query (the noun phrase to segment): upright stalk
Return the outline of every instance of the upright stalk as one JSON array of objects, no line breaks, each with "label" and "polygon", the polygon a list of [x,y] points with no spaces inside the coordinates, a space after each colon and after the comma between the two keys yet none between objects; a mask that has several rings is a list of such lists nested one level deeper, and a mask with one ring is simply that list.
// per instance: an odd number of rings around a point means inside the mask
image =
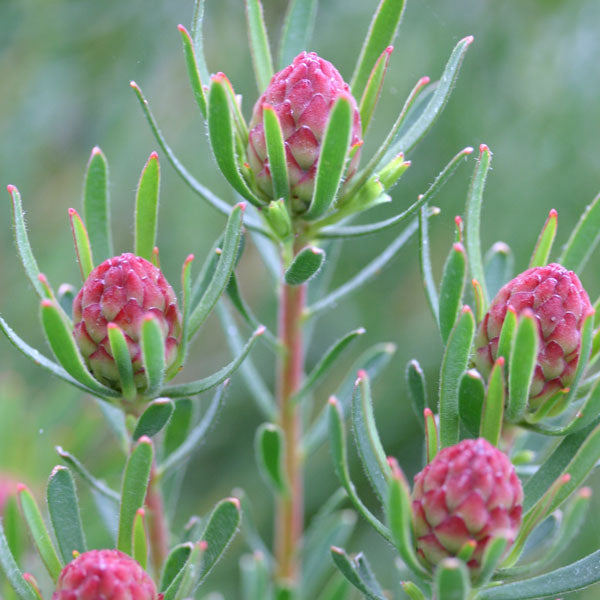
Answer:
[{"label": "upright stalk", "polygon": [[[306,285],[290,286],[284,283],[281,289],[279,308],[279,340],[285,350],[278,363],[277,392],[279,412],[279,423],[285,436],[285,468],[289,489],[288,494],[278,495],[275,534],[275,549],[278,579],[296,581],[299,574],[299,546],[303,531],[303,474],[299,446],[302,432],[299,406],[290,400],[302,383],[304,355],[301,322],[306,300]],[[301,248],[294,248],[295,255]]]},{"label": "upright stalk", "polygon": [[159,478],[156,475],[156,465],[153,463],[146,499],[146,503],[149,513],[147,518],[148,532],[151,560],[156,574],[160,574],[169,550],[169,534],[162,494],[160,488]]}]

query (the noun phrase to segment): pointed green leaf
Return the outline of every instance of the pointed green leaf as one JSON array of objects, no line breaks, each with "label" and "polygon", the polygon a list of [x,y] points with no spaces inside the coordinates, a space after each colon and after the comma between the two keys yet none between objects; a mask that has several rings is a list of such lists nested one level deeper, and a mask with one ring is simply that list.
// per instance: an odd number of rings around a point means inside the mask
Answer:
[{"label": "pointed green leaf", "polygon": [[283,432],[279,426],[271,423],[264,423],[257,429],[255,437],[255,451],[259,467],[265,481],[279,494],[287,494],[288,488],[288,483],[284,467],[285,453],[285,440]]},{"label": "pointed green leaf", "polygon": [[49,343],[58,361],[71,376],[101,398],[119,398],[119,394],[113,390],[101,384],[93,378],[85,365],[74,338],[70,330],[64,320],[56,303],[50,300],[43,300],[41,304],[41,311],[42,323]]},{"label": "pointed green leaf", "polygon": [[439,210],[435,213],[430,210],[427,204],[420,206],[418,219],[419,227],[419,264],[426,298],[435,321],[439,323],[439,297],[435,281],[433,275],[429,239],[429,218],[435,214],[439,214]]},{"label": "pointed green leaf", "polygon": [[472,279],[471,283],[472,285],[474,298],[475,308],[475,315],[477,324],[482,322],[485,316],[485,301],[481,284],[475,279]]},{"label": "pointed green leaf", "polygon": [[369,580],[365,581],[358,568],[358,559],[360,555],[353,557],[349,556],[343,549],[335,547],[331,547],[331,555],[335,564],[341,572],[348,580],[353,585],[370,600],[386,600],[378,583],[373,590],[373,583],[376,583],[374,577]]},{"label": "pointed green leaf", "polygon": [[132,554],[132,540],[134,519],[138,509],[142,507],[144,503],[149,482],[151,468],[154,457],[154,450],[151,440],[146,437],[142,437],[132,451],[127,463],[123,477],[122,484],[117,549],[127,554]]},{"label": "pointed green leaf", "polygon": [[490,375],[481,417],[480,437],[487,439],[493,446],[498,446],[503,423],[505,400],[504,367],[505,360],[502,356],[496,360]]},{"label": "pointed green leaf", "polygon": [[242,585],[242,600],[266,600],[271,597],[269,591],[270,573],[264,555],[258,551],[251,555],[247,554],[242,556],[240,560],[240,566]]},{"label": "pointed green leaf", "polygon": [[141,348],[145,374],[147,382],[147,387],[143,394],[149,398],[153,398],[158,394],[164,381],[165,369],[165,342],[162,330],[157,318],[151,314],[147,314],[143,319],[141,331]]},{"label": "pointed green leaf", "polygon": [[280,70],[292,63],[293,59],[302,51],[309,47],[309,44],[317,11],[318,0],[290,0],[284,23],[280,44],[278,65]]},{"label": "pointed green leaf", "polygon": [[31,585],[26,581],[13,556],[8,545],[2,522],[0,520],[0,566],[10,584],[20,600],[40,600]]},{"label": "pointed green leaf", "polygon": [[[183,600],[193,596],[193,592],[197,586],[197,581],[199,576],[207,545],[206,541],[200,541],[195,544],[185,565],[177,579],[177,589],[173,600]],[[170,597],[169,589],[165,595]]]},{"label": "pointed green leaf", "polygon": [[293,401],[298,401],[305,397],[315,386],[319,381],[328,371],[348,346],[352,342],[365,333],[365,328],[360,328],[350,332],[338,340],[326,351],[321,359],[317,364],[310,372],[302,384],[301,388],[294,394]]},{"label": "pointed green leaf", "polygon": [[445,344],[455,324],[459,314],[466,282],[466,270],[467,268],[465,250],[461,243],[454,243],[445,264],[440,288],[439,303],[439,324],[443,342]]},{"label": "pointed green leaf", "polygon": [[382,88],[385,75],[393,48],[392,46],[388,46],[381,54],[375,63],[367,81],[362,97],[359,104],[359,110],[363,135],[366,133],[376,107]]},{"label": "pointed green leaf", "polygon": [[491,153],[487,145],[483,144],[480,147],[480,156],[475,168],[467,198],[465,221],[465,244],[471,275],[481,284],[484,301],[484,311],[486,311],[489,301],[481,251],[480,230],[481,208],[485,183],[491,162]]},{"label": "pointed green leaf", "polygon": [[521,314],[517,327],[510,355],[508,380],[509,394],[506,415],[507,422],[517,422],[522,418],[526,411],[530,388],[537,359],[538,347],[538,328],[537,321],[532,312],[528,311]]},{"label": "pointed green leaf", "polygon": [[203,581],[224,553],[240,527],[241,520],[240,501],[236,498],[228,498],[221,501],[217,504],[208,518],[201,539],[207,542],[207,548],[205,552],[199,575],[198,584]]},{"label": "pointed green leaf", "polygon": [[430,409],[426,408],[424,411],[423,417],[425,433],[426,459],[428,464],[434,459],[439,450],[439,437],[435,417]]},{"label": "pointed green leaf", "polygon": [[74,552],[83,553],[87,548],[83,531],[75,485],[72,475],[66,467],[56,466],[53,470],[48,483],[46,492],[49,512],[53,529],[63,561],[66,564],[72,561]]},{"label": "pointed green leaf", "polygon": [[272,566],[273,559],[265,543],[262,539],[257,529],[253,514],[254,512],[250,500],[245,492],[240,488],[233,489],[233,495],[239,499],[243,516],[242,530],[247,543],[252,550],[256,553],[262,554]]},{"label": "pointed green leaf", "polygon": [[470,583],[469,576],[466,565],[458,559],[454,558],[445,558],[439,564],[436,569],[434,582],[435,596],[438,600],[468,600],[470,592]]},{"label": "pointed green leaf", "polygon": [[549,259],[556,233],[557,227],[557,219],[558,217],[556,209],[551,209],[547,219],[538,238],[534,251],[529,264],[529,268],[548,265]]},{"label": "pointed green leaf", "polygon": [[481,568],[477,577],[477,585],[482,587],[484,585],[490,580],[505,553],[508,545],[507,539],[500,537],[495,537],[490,540],[486,546],[481,563]]},{"label": "pointed green leaf", "polygon": [[174,409],[171,417],[166,426],[163,444],[163,451],[165,456],[169,455],[179,447],[186,439],[190,428],[193,408],[192,401],[188,398],[180,398],[174,402]]},{"label": "pointed green leaf", "polygon": [[192,429],[186,438],[163,462],[158,470],[158,475],[162,474],[179,465],[188,458],[202,440],[207,432],[213,424],[222,406],[225,396],[225,392],[228,382],[225,382],[216,392],[210,404],[199,423]]},{"label": "pointed green leaf", "polygon": [[490,298],[494,298],[502,286],[512,279],[514,264],[514,257],[509,246],[503,242],[496,242],[487,252],[484,259],[484,269],[487,287]]},{"label": "pointed green leaf", "polygon": [[19,257],[21,261],[27,276],[38,296],[42,299],[50,297],[47,292],[41,284],[39,279],[40,271],[32,251],[27,232],[21,201],[21,197],[17,188],[10,184],[7,189],[11,198],[13,213],[13,220],[15,243]]},{"label": "pointed green leaf", "polygon": [[459,413],[461,421],[472,438],[478,437],[480,428],[482,411],[485,397],[485,383],[478,371],[472,369],[465,372],[461,378],[459,386]]},{"label": "pointed green leaf", "polygon": [[580,219],[573,231],[558,261],[561,264],[566,268],[576,272],[580,272],[586,264],[597,245],[600,240],[600,193],[594,199],[591,204],[587,206]]},{"label": "pointed green leaf", "polygon": [[110,322],[107,326],[107,333],[109,341],[111,353],[116,364],[120,379],[122,394],[125,399],[132,401],[137,397],[137,389],[135,384],[131,357],[126,339],[123,332],[117,324]]},{"label": "pointed green leaf", "polygon": [[150,403],[138,421],[132,437],[135,442],[141,437],[144,436],[152,437],[161,431],[169,420],[174,410],[174,403],[168,398],[159,398]]},{"label": "pointed green leaf", "polygon": [[286,155],[283,135],[280,122],[276,112],[272,106],[267,104],[263,104],[263,119],[265,140],[268,158],[269,168],[273,182],[273,197],[277,199],[282,198],[289,203],[289,184]]},{"label": "pointed green leaf", "polygon": [[292,263],[286,271],[284,276],[285,282],[289,285],[300,285],[307,282],[319,272],[322,267],[325,260],[325,252],[320,248],[313,246],[309,246],[300,251],[295,257]]},{"label": "pointed green leaf", "polygon": [[209,284],[189,318],[189,337],[193,336],[204,322],[208,316],[226,287],[235,265],[241,238],[243,219],[244,205],[238,204],[233,209],[226,225],[221,251],[214,274]]},{"label": "pointed green leaf", "polygon": [[87,279],[94,266],[93,261],[91,248],[87,230],[81,218],[75,209],[69,208],[69,216],[78,260],[83,282]]},{"label": "pointed green leaf", "polygon": [[257,84],[259,92],[263,92],[267,87],[273,75],[273,66],[265,22],[264,24],[263,9],[260,0],[245,0],[249,45]]},{"label": "pointed green leaf", "polygon": [[401,581],[400,584],[404,592],[409,596],[410,600],[426,600],[426,598],[422,591],[412,582],[408,581]]},{"label": "pointed green leaf", "polygon": [[411,397],[413,410],[417,420],[421,423],[423,412],[427,405],[426,388],[425,375],[420,365],[417,360],[413,359],[407,364],[406,371],[406,379],[409,391]]},{"label": "pointed green leaf", "polygon": [[163,387],[161,391],[166,397],[175,398],[194,396],[209,390],[222,383],[233,374],[244,360],[258,339],[264,332],[264,327],[260,327],[255,331],[241,351],[230,363],[211,375],[199,380],[189,383],[172,385]]},{"label": "pointed green leaf", "polygon": [[318,301],[317,301],[306,309],[305,314],[306,318],[312,317],[322,311],[336,306],[340,300],[366,283],[381,271],[381,270],[410,239],[417,229],[417,222],[415,220],[405,228],[385,250],[348,281],[337,288]]},{"label": "pointed green leaf", "polygon": [[405,5],[404,0],[381,0],[371,22],[367,36],[363,44],[350,85],[353,95],[358,98],[362,96],[370,74],[378,58],[387,46],[391,45],[399,27]]},{"label": "pointed green leaf", "polygon": [[191,34],[198,63],[199,71],[202,79],[208,81],[209,75],[209,71],[206,65],[203,46],[203,33],[202,28],[204,16],[204,8],[205,0],[195,0],[193,14],[191,24]]},{"label": "pointed green leaf", "polygon": [[[504,357],[509,368],[514,345],[517,328],[517,316],[516,312],[512,306],[508,306],[502,326],[498,342],[497,356],[500,357],[500,356]],[[525,325],[526,330],[529,328]]]},{"label": "pointed green leaf", "polygon": [[465,306],[462,311],[449,337],[443,359],[440,376],[440,397],[439,404],[440,426],[440,440],[442,448],[458,443],[459,433],[459,408],[458,404],[459,394],[459,383],[463,373],[467,369],[470,349],[475,330],[475,323],[473,314],[469,306]]},{"label": "pointed green leaf", "polygon": [[136,195],[135,216],[135,248],[133,252],[137,255],[151,262],[156,241],[159,196],[160,170],[157,152],[152,152],[142,171]]},{"label": "pointed green leaf", "polygon": [[346,94],[341,94],[337,99],[332,108],[320,148],[320,152],[316,171],[314,192],[310,205],[303,218],[310,221],[317,219],[324,215],[333,204],[342,181],[343,173],[351,141],[353,117],[353,109],[351,97]]},{"label": "pointed green leaf", "polygon": [[211,77],[211,84],[209,92],[209,103],[208,120],[209,136],[216,161],[226,179],[239,194],[257,207],[262,204],[249,188],[247,184],[242,177],[239,170],[234,138],[234,125],[225,75],[221,73]]},{"label": "pointed green leaf", "polygon": [[202,79],[200,72],[193,41],[190,34],[183,25],[177,25],[181,35],[186,62],[189,80],[195,100],[203,116],[206,120],[207,114],[207,103],[202,83]]},{"label": "pointed green leaf", "polygon": [[20,561],[24,552],[26,543],[24,533],[22,529],[22,520],[16,495],[13,493],[7,497],[3,510],[2,522],[4,526],[7,543],[10,550],[15,560]]},{"label": "pointed green leaf", "polygon": [[72,315],[73,309],[73,304],[77,291],[72,285],[66,283],[60,284],[57,294],[57,298],[58,302],[64,313],[68,315]]},{"label": "pointed green leaf", "polygon": [[164,594],[181,571],[189,558],[193,548],[193,544],[189,542],[177,545],[170,552],[166,559],[160,581],[159,590]]},{"label": "pointed green leaf", "polygon": [[33,541],[36,548],[50,576],[55,583],[57,581],[63,566],[57,554],[34,497],[25,485],[19,484],[18,491],[19,499],[23,514]]},{"label": "pointed green leaf", "polygon": [[[375,378],[384,368],[388,364],[396,350],[396,346],[388,343],[375,345],[363,352],[348,371],[335,393],[343,410],[350,410],[353,391],[357,371],[361,369],[367,373],[371,379]],[[326,404],[305,435],[302,444],[305,453],[308,457],[327,438],[328,424],[328,405]]]},{"label": "pointed green leaf", "polygon": [[369,379],[367,373],[361,370],[358,374],[353,393],[351,415],[354,435],[360,459],[372,486],[383,505],[387,496],[388,482],[391,476],[390,468],[387,462],[386,455],[378,434],[375,420]]},{"label": "pointed green leaf", "polygon": [[133,552],[132,556],[142,567],[144,570],[146,567],[148,556],[148,540],[144,523],[145,515],[144,508],[138,509],[134,518],[132,544]]}]

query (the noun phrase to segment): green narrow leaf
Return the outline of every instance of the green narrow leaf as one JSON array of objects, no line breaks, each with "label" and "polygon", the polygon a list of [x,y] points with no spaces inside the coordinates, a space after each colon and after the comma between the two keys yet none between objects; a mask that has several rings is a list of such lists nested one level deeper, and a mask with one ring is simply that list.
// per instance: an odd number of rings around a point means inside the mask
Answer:
[{"label": "green narrow leaf", "polygon": [[313,28],[317,10],[318,0],[290,0],[284,23],[280,44],[278,65],[280,70],[292,63],[293,59],[302,51],[308,48]]},{"label": "green narrow leaf", "polygon": [[153,250],[156,244],[156,238],[159,196],[160,172],[157,152],[152,152],[141,173],[136,195],[135,216],[135,254],[152,262]]},{"label": "green narrow leaf", "polygon": [[244,211],[244,205],[239,204],[234,207],[226,224],[221,252],[213,275],[205,291],[189,317],[189,338],[193,337],[210,313],[225,289],[235,266],[241,239]]},{"label": "green narrow leaf", "polygon": [[265,480],[278,494],[286,495],[288,492],[288,484],[284,468],[285,450],[285,440],[283,432],[279,426],[271,423],[264,423],[257,429],[255,437],[255,450],[258,464]]},{"label": "green narrow leaf", "polygon": [[192,401],[188,398],[180,398],[174,402],[174,409],[171,417],[166,426],[163,444],[163,451],[165,456],[169,455],[173,452],[186,440],[191,424],[193,409]]},{"label": "green narrow leaf", "polygon": [[53,529],[63,561],[67,564],[73,560],[74,552],[82,553],[87,550],[80,514],[75,483],[69,470],[63,466],[56,466],[53,470],[48,483],[46,492],[49,512]]},{"label": "green narrow leaf", "polygon": [[273,182],[273,197],[278,199],[283,198],[287,204],[290,196],[287,164],[283,134],[277,114],[272,106],[267,104],[263,104],[263,119],[265,140],[269,166]]},{"label": "green narrow leaf", "polygon": [[591,204],[587,206],[578,223],[572,232],[566,245],[558,261],[561,264],[566,268],[576,272],[580,272],[586,264],[597,245],[600,238],[600,193],[594,199]]},{"label": "green narrow leaf", "polygon": [[426,408],[423,412],[423,417],[425,433],[426,457],[428,463],[432,461],[438,453],[439,447],[439,437],[435,417],[430,409]]},{"label": "green narrow leaf", "polygon": [[224,553],[240,527],[241,519],[240,501],[236,498],[228,498],[221,501],[217,504],[208,518],[201,539],[207,542],[207,548],[205,552],[199,575],[198,584],[203,581]]},{"label": "green narrow leaf", "polygon": [[220,73],[211,77],[211,83],[209,94],[208,126],[210,139],[216,161],[223,174],[230,184],[239,194],[257,207],[262,204],[249,188],[240,173],[237,160],[234,136],[234,126],[225,74]]},{"label": "green narrow leaf", "polygon": [[73,302],[78,290],[77,290],[71,285],[66,283],[62,283],[59,287],[57,294],[57,298],[58,302],[64,313],[68,315],[72,315],[73,309]]},{"label": "green narrow leaf", "polygon": [[245,0],[249,43],[255,75],[259,92],[263,92],[267,87],[273,75],[273,65],[266,28],[263,15],[263,9],[260,0]]},{"label": "green narrow leaf", "polygon": [[444,267],[439,298],[439,325],[443,342],[445,345],[458,317],[462,303],[462,299],[466,282],[466,272],[467,268],[465,251],[462,243],[454,243]]},{"label": "green narrow leaf", "polygon": [[415,553],[412,508],[412,503],[409,486],[403,473],[395,461],[390,458],[390,464],[392,476],[389,481],[388,491],[386,497],[385,513],[394,544],[402,559],[416,577],[427,576],[420,564]]},{"label": "green narrow leaf", "polygon": [[366,283],[381,271],[381,270],[410,239],[417,229],[417,222],[415,220],[405,228],[385,250],[348,281],[308,307],[305,312],[306,318],[314,317],[317,314],[325,310],[336,306],[340,300]]},{"label": "green narrow leaf", "polygon": [[557,227],[557,221],[558,215],[556,209],[551,209],[547,219],[538,238],[534,251],[529,264],[529,268],[548,265],[549,259],[556,233]]},{"label": "green narrow leaf", "polygon": [[15,494],[11,493],[7,498],[3,510],[2,522],[4,526],[7,543],[12,555],[16,561],[20,561],[24,551],[26,543],[22,529],[22,521],[18,504],[18,500]]},{"label": "green narrow leaf", "polygon": [[161,593],[165,593],[176,577],[181,571],[189,558],[193,548],[193,544],[189,542],[177,545],[170,552],[166,559],[161,576],[159,588]]},{"label": "green narrow leaf", "polygon": [[321,145],[316,174],[314,191],[309,208],[303,216],[305,220],[316,220],[325,214],[333,204],[342,181],[343,173],[351,142],[353,115],[351,97],[346,94],[341,94],[337,99],[331,111]]},{"label": "green narrow leaf", "polygon": [[350,343],[365,333],[365,328],[360,328],[350,332],[335,342],[324,354],[322,358],[310,372],[302,384],[301,388],[294,394],[293,399],[296,402],[300,400],[310,392],[322,377],[326,374]]},{"label": "green narrow leaf", "polygon": [[134,379],[132,363],[130,352],[124,333],[117,324],[112,322],[107,324],[107,332],[111,353],[116,364],[119,375],[123,397],[129,401],[134,401],[137,397],[137,388]]},{"label": "green narrow leaf", "polygon": [[429,219],[432,214],[439,214],[439,210],[435,213],[430,214],[430,210],[427,204],[423,204],[419,210],[419,264],[425,292],[426,298],[435,321],[439,323],[439,297],[433,275],[430,252],[429,235]]},{"label": "green narrow leaf", "polygon": [[366,133],[376,107],[380,95],[393,47],[389,45],[381,54],[375,63],[371,72],[363,93],[359,106],[359,110],[363,135]]},{"label": "green narrow leaf", "polygon": [[441,561],[436,570],[434,583],[435,597],[439,600],[465,600],[469,597],[470,591],[470,584],[469,575],[465,564],[457,558],[446,558]]},{"label": "green narrow leaf", "polygon": [[200,72],[193,41],[190,34],[183,25],[178,25],[178,29],[181,34],[184,52],[190,84],[196,101],[205,120],[207,116],[207,104],[202,82],[202,78]]},{"label": "green narrow leaf", "polygon": [[[146,119],[157,142],[171,163],[173,167],[187,185],[199,196],[216,210],[222,214],[229,216],[232,206],[214,194],[211,190],[204,186],[196,179],[191,174],[183,165],[179,160],[164,138],[149,107],[149,104],[138,84],[132,81],[130,85],[136,95]],[[247,219],[245,224],[247,228],[252,230],[268,238],[272,237],[271,233],[266,229],[255,219]]]},{"label": "green narrow leaf", "polygon": [[475,306],[475,314],[477,323],[481,323],[485,316],[485,302],[483,294],[483,290],[481,285],[476,279],[472,279],[472,284]]},{"label": "green narrow leaf", "polygon": [[141,568],[146,569],[148,554],[148,541],[146,533],[144,521],[145,519],[145,512],[143,508],[139,508],[136,512],[133,524],[132,544],[133,552],[132,557],[143,567]]},{"label": "green narrow leaf", "polygon": [[490,540],[486,546],[481,562],[481,568],[476,580],[478,587],[483,587],[491,578],[505,553],[508,544],[507,539],[500,537],[495,537]]},{"label": "green narrow leaf", "polygon": [[382,593],[378,593],[377,589],[374,590],[369,583],[364,580],[358,570],[358,556],[354,557],[349,556],[343,549],[335,547],[331,547],[331,556],[335,564],[343,575],[348,579],[348,581],[370,600],[386,600]]},{"label": "green narrow leaf", "polygon": [[117,548],[127,554],[132,554],[132,540],[134,519],[138,509],[143,507],[149,482],[151,468],[154,457],[154,450],[151,440],[146,437],[142,437],[132,451],[127,463],[123,477],[121,495]]},{"label": "green narrow leaf", "polygon": [[207,82],[209,78],[209,71],[205,61],[205,58],[203,46],[203,33],[202,29],[204,14],[204,8],[205,0],[195,0],[191,26],[191,36],[193,41],[195,53],[197,58],[199,71],[202,79]]},{"label": "green narrow leaf", "polygon": [[366,86],[370,74],[378,58],[387,46],[391,45],[399,27],[405,5],[404,0],[381,0],[372,20],[365,40],[362,47],[350,85],[354,97],[361,97]]},{"label": "green narrow leaf", "polygon": [[147,382],[147,387],[144,393],[148,398],[154,398],[161,388],[164,380],[165,370],[165,342],[160,324],[153,314],[147,314],[143,319],[141,331],[141,348],[145,374]]},{"label": "green narrow leaf", "polygon": [[168,398],[159,398],[150,403],[138,421],[132,437],[135,442],[142,436],[152,437],[161,431],[170,419],[175,407],[174,403]]},{"label": "green narrow leaf", "polygon": [[471,276],[481,283],[484,302],[484,311],[486,311],[489,302],[481,252],[480,231],[481,208],[485,183],[491,160],[491,153],[487,145],[483,144],[480,147],[480,156],[475,168],[467,198],[465,221],[465,234],[466,250]]},{"label": "green narrow leaf", "polygon": [[13,220],[15,243],[19,257],[24,268],[26,274],[35,291],[41,299],[50,297],[39,280],[40,272],[29,241],[22,206],[20,193],[16,187],[8,184],[7,189],[11,199],[13,211]]},{"label": "green narrow leaf", "polygon": [[270,585],[269,587],[270,575],[267,564],[263,554],[258,551],[251,555],[247,554],[243,555],[240,560],[240,566],[242,585],[242,600],[266,600],[270,598]]},{"label": "green narrow leaf", "polygon": [[17,595],[22,600],[39,600],[38,596],[30,584],[26,581],[15,560],[10,550],[1,519],[0,521],[0,566],[13,589]]},{"label": "green narrow leaf", "polygon": [[92,376],[85,365],[71,332],[64,320],[56,303],[50,300],[42,300],[41,307],[42,324],[51,348],[58,361],[71,376],[101,398],[117,398],[121,395],[96,381]]},{"label": "green narrow leaf", "polygon": [[511,353],[513,352],[514,341],[517,328],[517,315],[515,310],[512,306],[508,306],[502,326],[498,342],[497,356],[500,357],[500,356],[504,357],[507,362],[508,366],[510,366]]},{"label": "green narrow leaf", "polygon": [[110,211],[108,187],[108,166],[106,158],[100,148],[96,146],[92,150],[87,166],[84,182],[83,201],[83,212],[85,221],[88,225],[91,247],[99,264],[114,255],[110,227]]},{"label": "green narrow leaf", "polygon": [[346,434],[344,425],[343,416],[339,403],[336,398],[330,397],[328,404],[329,430],[329,437],[334,469],[339,479],[356,509],[375,530],[383,537],[391,543],[393,543],[392,537],[389,529],[380,522],[369,510],[360,499],[350,478],[347,455]]},{"label": "green narrow leaf", "polygon": [[489,377],[488,386],[482,411],[481,418],[480,437],[487,439],[493,446],[498,446],[503,423],[505,400],[504,369],[505,358],[499,357],[496,361]]},{"label": "green narrow leaf", "polygon": [[474,369],[470,369],[464,373],[460,380],[458,396],[459,396],[459,415],[462,423],[472,438],[478,437],[480,428],[482,411],[485,397],[485,383],[481,375]]},{"label": "green narrow leaf", "polygon": [[262,539],[257,529],[253,515],[253,509],[247,494],[240,488],[233,489],[233,495],[239,498],[243,517],[242,530],[247,543],[254,552],[262,554],[272,566],[273,559],[266,545]]},{"label": "green narrow leaf", "polygon": [[202,563],[207,546],[206,542],[202,540],[194,545],[191,553],[181,573],[181,577],[178,582],[177,590],[173,600],[183,600],[190,597],[193,597],[193,593],[197,585],[197,581],[201,568]]},{"label": "green narrow leaf", "polygon": [[85,281],[94,267],[90,242],[86,228],[81,218],[75,209],[70,208],[68,212],[78,260],[83,281]]},{"label": "green narrow leaf", "polygon": [[63,566],[58,556],[46,527],[39,509],[33,496],[27,487],[23,484],[19,484],[18,489],[19,501],[33,541],[36,548],[50,576],[55,583],[57,581]]},{"label": "green narrow leaf", "polygon": [[409,596],[410,600],[426,600],[426,598],[422,591],[412,582],[408,581],[401,581],[400,584],[404,592]]},{"label": "green narrow leaf", "polygon": [[458,77],[459,70],[466,52],[473,40],[473,36],[468,36],[457,43],[449,59],[437,85],[419,116],[412,122],[406,118],[406,128],[400,130],[386,152],[381,161],[383,165],[402,151],[406,156],[412,148],[426,135],[444,108]]},{"label": "green narrow leaf", "polygon": [[241,351],[230,363],[211,375],[199,380],[189,383],[172,385],[163,387],[161,391],[165,396],[173,399],[184,397],[194,396],[209,390],[222,383],[233,374],[244,360],[258,339],[264,332],[264,327],[260,326],[251,336]]},{"label": "green narrow leaf", "polygon": [[309,246],[300,251],[295,257],[292,263],[286,271],[284,276],[285,282],[289,285],[300,285],[307,282],[319,272],[322,267],[325,260],[325,251],[315,246]]},{"label": "green narrow leaf", "polygon": [[388,482],[391,476],[391,471],[387,461],[386,455],[380,440],[375,421],[369,378],[366,372],[361,370],[356,380],[353,394],[351,415],[354,435],[360,459],[372,486],[383,505],[387,496]]},{"label": "green narrow leaf", "polygon": [[450,446],[458,443],[459,433],[459,414],[458,409],[459,383],[463,373],[467,368],[470,349],[475,329],[474,315],[469,307],[465,305],[449,337],[443,359],[440,376],[440,397],[439,404],[440,426],[440,441],[442,447]]},{"label": "green narrow leaf", "polygon": [[512,348],[510,355],[508,381],[509,395],[506,413],[506,419],[510,422],[518,422],[523,416],[527,408],[529,393],[537,359],[538,349],[538,327],[536,318],[530,310],[521,314],[514,337]]},{"label": "green narrow leaf", "polygon": [[422,424],[422,416],[427,404],[426,388],[425,375],[420,365],[417,360],[413,359],[407,365],[405,374],[408,387],[412,402],[413,411],[418,421]]},{"label": "green narrow leaf", "polygon": [[494,298],[502,286],[512,279],[514,264],[514,257],[509,246],[503,242],[496,242],[487,252],[484,259],[484,268],[489,297]]}]

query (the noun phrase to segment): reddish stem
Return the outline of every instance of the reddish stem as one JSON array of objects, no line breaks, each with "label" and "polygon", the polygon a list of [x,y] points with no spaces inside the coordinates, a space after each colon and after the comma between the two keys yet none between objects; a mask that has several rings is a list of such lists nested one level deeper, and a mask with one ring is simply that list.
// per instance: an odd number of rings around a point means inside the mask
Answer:
[{"label": "reddish stem", "polygon": [[146,499],[147,515],[148,537],[151,559],[155,574],[161,573],[162,567],[169,551],[169,536],[165,513],[165,509],[159,482],[156,476],[156,465],[153,463]]}]

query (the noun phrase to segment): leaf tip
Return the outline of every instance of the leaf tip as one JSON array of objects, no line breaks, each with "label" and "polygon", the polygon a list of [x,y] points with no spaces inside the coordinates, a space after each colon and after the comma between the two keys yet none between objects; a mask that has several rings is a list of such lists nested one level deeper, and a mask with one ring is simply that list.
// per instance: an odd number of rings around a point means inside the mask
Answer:
[{"label": "leaf tip", "polygon": [[467,36],[460,41],[464,42],[466,46],[470,45],[474,40],[474,36],[472,35],[468,35],[470,36]]},{"label": "leaf tip", "polygon": [[495,364],[499,366],[497,367],[504,367],[505,362],[505,358],[502,356],[500,356],[496,361],[496,363]]},{"label": "leaf tip", "polygon": [[474,152],[474,148],[470,146],[467,147],[462,150],[462,154],[467,155],[469,155],[473,153]]},{"label": "leaf tip", "polygon": [[131,80],[129,84],[133,89],[138,90],[140,89],[137,83],[133,80]]},{"label": "leaf tip", "polygon": [[480,154],[489,153],[490,153],[490,150],[488,145],[484,143],[483,143],[479,145]]},{"label": "leaf tip", "polygon": [[430,81],[431,80],[429,76],[424,76],[420,78],[417,85],[420,87],[427,85]]},{"label": "leaf tip", "polygon": [[458,252],[464,254],[465,252],[465,250],[463,244],[460,242],[457,242],[453,243],[453,248],[455,252]]},{"label": "leaf tip", "polygon": [[16,187],[17,186],[11,185],[13,184],[8,184],[6,187],[6,188],[8,192],[11,196],[18,191]]},{"label": "leaf tip", "polygon": [[389,45],[384,51],[388,56],[392,53],[394,49],[393,45]]},{"label": "leaf tip", "polygon": [[241,511],[241,504],[240,500],[236,497],[233,496],[228,498],[227,499],[226,501],[230,503],[235,507],[238,512]]},{"label": "leaf tip", "polygon": [[328,402],[329,405],[335,408],[338,408],[339,404],[339,403],[336,397],[332,395],[332,396],[329,397]]},{"label": "leaf tip", "polygon": [[144,519],[145,517],[145,511],[143,507],[141,507],[137,509],[136,514],[137,515],[141,518]]},{"label": "leaf tip", "polygon": [[26,485],[24,483],[20,482],[18,484],[17,482],[16,488],[17,494],[20,494],[28,489]]},{"label": "leaf tip", "polygon": [[153,443],[150,437],[146,435],[142,435],[138,440],[137,446],[139,446],[143,444],[151,446],[153,446]]},{"label": "leaf tip", "polygon": [[472,315],[472,310],[470,306],[467,305],[463,306],[463,307],[461,311],[464,314],[466,314],[471,313]]},{"label": "leaf tip", "polygon": [[256,337],[262,336],[265,332],[266,331],[266,327],[263,325],[261,325],[255,330],[254,335]]},{"label": "leaf tip", "polygon": [[384,352],[385,352],[390,355],[395,353],[397,349],[397,345],[395,343],[389,342],[384,344]]},{"label": "leaf tip", "polygon": [[204,540],[200,540],[196,545],[201,552],[205,552],[207,550],[208,546],[208,542]]},{"label": "leaf tip", "polygon": [[101,148],[97,145],[92,148],[91,155],[92,157],[96,156],[101,155],[103,154]]},{"label": "leaf tip", "polygon": [[549,212],[549,219],[557,219],[558,215],[558,211],[557,213],[556,209],[552,208]]},{"label": "leaf tip", "polygon": [[148,160],[157,160],[158,162],[158,155],[157,151],[152,151],[150,155]]},{"label": "leaf tip", "polygon": [[43,299],[41,302],[41,307],[44,308],[48,308],[53,306],[53,302],[49,299]]},{"label": "leaf tip", "polygon": [[50,476],[50,478],[54,477],[58,472],[69,470],[63,465],[56,465],[52,470]]},{"label": "leaf tip", "polygon": [[187,30],[185,26],[181,24],[178,24],[177,27],[178,31],[179,31],[182,33],[187,34]]}]

